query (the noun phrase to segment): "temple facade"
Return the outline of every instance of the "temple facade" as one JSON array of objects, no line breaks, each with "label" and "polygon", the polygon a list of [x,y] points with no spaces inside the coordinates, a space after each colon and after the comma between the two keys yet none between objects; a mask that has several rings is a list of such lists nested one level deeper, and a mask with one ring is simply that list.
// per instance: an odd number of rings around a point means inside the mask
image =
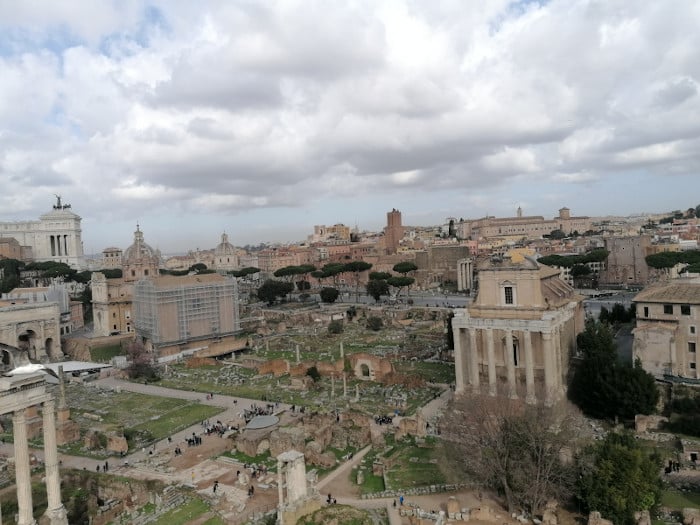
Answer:
[{"label": "temple facade", "polygon": [[478,294],[473,304],[464,309],[458,309],[452,321],[455,349],[456,393],[485,393],[523,399],[530,404],[541,402],[550,405],[564,397],[570,356],[575,352],[576,335],[584,328],[584,313],[581,296],[577,295],[571,287],[560,279],[558,270],[539,265],[530,257],[517,263],[507,258],[495,258],[478,266]]},{"label": "temple facade", "polygon": [[7,238],[14,238],[27,257],[39,262],[63,262],[76,269],[83,269],[85,265],[81,232],[81,217],[71,211],[71,204],[63,204],[60,196],[56,196],[57,202],[51,211],[40,216],[39,220],[30,221],[0,222],[0,237]]}]

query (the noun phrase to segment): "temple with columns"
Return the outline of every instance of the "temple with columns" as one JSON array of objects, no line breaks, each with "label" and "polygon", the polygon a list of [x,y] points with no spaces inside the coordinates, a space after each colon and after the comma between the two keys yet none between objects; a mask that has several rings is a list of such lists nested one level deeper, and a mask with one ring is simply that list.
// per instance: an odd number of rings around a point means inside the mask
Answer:
[{"label": "temple with columns", "polygon": [[481,263],[478,269],[478,293],[474,303],[463,309],[458,309],[452,321],[456,375],[456,391],[457,395],[469,392],[520,398],[531,404],[542,402],[550,406],[564,397],[570,356],[575,352],[576,335],[583,330],[585,317],[581,298],[570,286],[560,279],[558,270],[539,265],[533,258],[496,258]]}]

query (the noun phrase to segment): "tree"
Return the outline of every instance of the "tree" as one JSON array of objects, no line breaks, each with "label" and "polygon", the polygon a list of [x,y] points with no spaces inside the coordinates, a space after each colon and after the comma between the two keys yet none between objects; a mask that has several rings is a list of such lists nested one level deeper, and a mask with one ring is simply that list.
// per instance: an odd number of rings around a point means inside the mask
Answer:
[{"label": "tree", "polygon": [[549,237],[550,239],[561,240],[559,239],[564,239],[566,236],[565,232],[560,229],[557,229],[550,232]]},{"label": "tree", "polygon": [[590,446],[577,459],[577,465],[580,473],[577,485],[577,496],[587,511],[599,511],[604,518],[612,520],[616,525],[635,525],[634,512],[641,510],[652,510],[660,504],[661,484],[659,476],[661,461],[657,454],[648,452],[629,432],[617,433],[611,432],[601,441]]},{"label": "tree", "polygon": [[345,271],[345,263],[330,263],[323,266],[322,269],[324,278],[332,277],[333,281],[333,285],[337,287],[337,277]]},{"label": "tree", "polygon": [[0,293],[7,293],[19,286],[20,282],[20,277],[19,279],[20,272],[26,264],[22,261],[14,259],[2,259],[0,262]]},{"label": "tree", "polygon": [[411,286],[415,282],[415,278],[402,276],[400,277],[392,277],[386,281],[391,286],[398,288],[398,292],[397,295],[400,294],[401,289],[405,287],[407,288]]},{"label": "tree", "polygon": [[320,294],[321,300],[325,303],[334,303],[339,296],[339,292],[336,288],[330,287],[325,287],[320,290],[319,296]]},{"label": "tree", "polygon": [[404,261],[396,264],[393,267],[393,271],[400,273],[405,276],[406,274],[417,270],[418,269],[417,265],[412,262],[408,261]]},{"label": "tree", "polygon": [[253,267],[245,267],[239,270],[235,270],[228,272],[232,275],[237,278],[240,278],[260,272],[260,269]]},{"label": "tree", "polygon": [[571,276],[575,278],[583,276],[590,275],[591,271],[590,267],[584,264],[575,264],[571,269]]},{"label": "tree", "polygon": [[138,338],[129,344],[126,349],[127,362],[129,363],[126,370],[129,378],[134,379],[143,378],[146,382],[159,380],[157,368],[155,367],[152,354],[147,352],[142,342]]},{"label": "tree", "polygon": [[388,272],[370,272],[369,275],[369,280],[386,280],[393,276]]},{"label": "tree", "polygon": [[320,373],[316,366],[311,366],[313,367],[308,368],[306,372],[306,375],[310,377],[315,383],[319,381],[321,377]]},{"label": "tree", "polygon": [[633,367],[618,360],[617,351],[609,325],[592,319],[587,319],[585,329],[577,338],[577,346],[583,355],[583,359],[574,370],[570,386],[568,391],[570,399],[582,409],[584,413],[596,418],[613,419],[617,417],[632,418],[637,414],[649,414],[654,412],[659,393],[653,377],[644,370],[638,361]]},{"label": "tree", "polygon": [[383,322],[381,318],[376,316],[372,316],[367,319],[367,327],[371,330],[375,331],[379,331],[383,326]]},{"label": "tree", "polygon": [[372,268],[373,265],[364,261],[359,260],[357,261],[353,261],[345,264],[344,271],[347,272],[352,272],[354,275],[355,284],[356,300],[357,302],[359,299],[359,276],[361,272],[367,271]]},{"label": "tree", "polygon": [[389,294],[389,285],[387,281],[383,280],[371,279],[367,284],[366,288],[368,295],[374,298],[378,303],[381,297]]},{"label": "tree", "polygon": [[340,320],[334,320],[329,323],[328,330],[329,334],[339,334],[343,332],[343,322]]},{"label": "tree", "polygon": [[509,512],[519,508],[525,508],[534,515],[540,512],[548,499],[564,500],[573,493],[575,472],[571,465],[564,461],[565,452],[575,446],[575,424],[579,416],[570,406],[562,404],[551,407],[526,405],[516,400],[480,395],[455,397],[440,423],[450,463],[458,458],[455,466],[472,481],[504,495]]},{"label": "tree", "polygon": [[267,302],[269,306],[272,306],[277,299],[285,296],[293,291],[294,287],[293,283],[274,280],[267,280],[257,289],[257,295],[260,300]]}]

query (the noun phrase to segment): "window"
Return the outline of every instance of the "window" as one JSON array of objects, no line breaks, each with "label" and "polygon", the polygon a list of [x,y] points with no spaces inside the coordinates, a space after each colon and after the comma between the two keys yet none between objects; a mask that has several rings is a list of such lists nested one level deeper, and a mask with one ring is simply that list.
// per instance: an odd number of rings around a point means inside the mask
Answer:
[{"label": "window", "polygon": [[691,370],[692,369],[696,369],[696,363],[693,362],[689,364]]},{"label": "window", "polygon": [[689,329],[690,334],[695,334],[696,332],[696,327],[694,326],[690,326]]},{"label": "window", "polygon": [[509,286],[504,287],[505,304],[514,304],[513,287]]},{"label": "window", "polygon": [[681,305],[681,314],[684,315],[690,315],[691,313],[690,309],[690,305]]},{"label": "window", "polygon": [[664,304],[663,308],[664,310],[664,314],[673,314],[673,305],[669,304]]},{"label": "window", "polygon": [[688,351],[691,353],[695,353],[696,351],[696,343],[694,342],[688,342]]},{"label": "window", "polygon": [[644,310],[644,316],[645,318],[649,317],[649,307],[646,307],[645,305]]}]

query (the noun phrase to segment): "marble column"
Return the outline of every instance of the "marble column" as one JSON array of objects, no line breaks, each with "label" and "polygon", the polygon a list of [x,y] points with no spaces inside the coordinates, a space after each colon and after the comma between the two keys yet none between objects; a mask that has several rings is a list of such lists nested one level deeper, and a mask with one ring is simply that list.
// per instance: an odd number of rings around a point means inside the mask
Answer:
[{"label": "marble column", "polygon": [[542,332],[543,346],[544,375],[545,393],[545,404],[549,406],[553,405],[553,397],[555,385],[554,378],[555,373],[553,359],[554,347],[553,349],[552,332]]},{"label": "marble column", "polygon": [[508,389],[508,394],[510,398],[515,399],[517,398],[516,379],[515,372],[514,349],[512,330],[508,329],[505,332],[505,340],[504,359],[507,371]]},{"label": "marble column", "polygon": [[477,332],[475,328],[470,328],[469,333],[470,365],[472,389],[474,393],[478,393],[480,389],[479,364],[477,340]]},{"label": "marble column", "polygon": [[554,357],[556,365],[556,380],[555,387],[560,394],[564,392],[563,375],[562,349],[561,340],[561,326],[556,326],[554,333],[554,350],[555,352]]},{"label": "marble column", "polygon": [[343,372],[343,398],[347,398],[347,376],[345,372]]},{"label": "marble column", "polygon": [[284,480],[283,475],[284,463],[278,459],[277,464],[278,498],[278,507],[281,511],[284,505],[284,497],[283,499],[284,491]]},{"label": "marble column", "polygon": [[463,332],[462,328],[454,328],[454,352],[455,374],[455,393],[460,394],[464,392],[465,388],[465,377],[464,370],[465,366],[464,359],[464,349]]},{"label": "marble column", "polygon": [[18,409],[13,414],[13,429],[15,461],[15,472],[17,489],[18,517],[17,525],[35,525],[36,522],[33,517],[33,511],[31,485],[31,478],[28,446],[26,416],[26,409]]},{"label": "marble column", "polygon": [[524,346],[524,354],[526,374],[526,401],[528,404],[532,404],[536,403],[535,387],[534,382],[534,368],[531,333],[528,329],[523,332]]},{"label": "marble column", "polygon": [[66,511],[61,501],[60,486],[60,477],[56,438],[55,415],[55,404],[54,399],[44,402],[43,409],[43,429],[45,464],[45,473],[48,504],[46,512],[50,525],[68,525],[67,516]]},{"label": "marble column", "polygon": [[496,366],[495,361],[494,338],[493,329],[487,329],[487,345],[488,367],[489,389],[489,393],[491,396],[495,396],[497,392]]}]

